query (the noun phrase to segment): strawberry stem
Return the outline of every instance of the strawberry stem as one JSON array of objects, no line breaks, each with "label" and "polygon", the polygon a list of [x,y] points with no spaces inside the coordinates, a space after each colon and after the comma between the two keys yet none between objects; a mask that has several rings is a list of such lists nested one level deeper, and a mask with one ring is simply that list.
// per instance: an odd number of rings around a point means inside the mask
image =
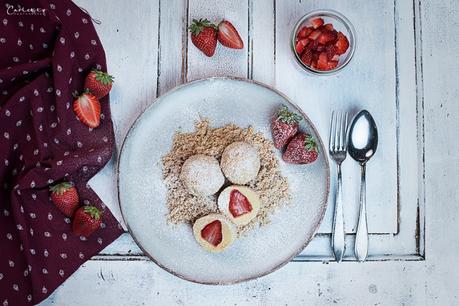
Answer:
[{"label": "strawberry stem", "polygon": [[90,215],[92,219],[99,220],[102,214],[102,213],[99,209],[94,206],[90,205],[86,205],[84,208],[84,212]]},{"label": "strawberry stem", "polygon": [[52,193],[56,194],[61,195],[69,189],[73,187],[73,184],[72,184],[68,182],[63,182],[58,184],[57,184],[53,186],[50,186],[49,189]]}]

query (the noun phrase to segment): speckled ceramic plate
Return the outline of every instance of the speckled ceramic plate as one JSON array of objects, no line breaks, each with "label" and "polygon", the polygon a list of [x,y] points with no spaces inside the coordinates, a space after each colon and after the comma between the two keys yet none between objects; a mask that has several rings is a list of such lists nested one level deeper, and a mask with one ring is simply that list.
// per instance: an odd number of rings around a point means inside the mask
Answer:
[{"label": "speckled ceramic plate", "polygon": [[[302,251],[312,238],[325,213],[329,188],[329,168],[323,145],[314,127],[305,114],[293,104],[281,93],[265,85],[248,80],[229,78],[210,78],[189,83],[179,87],[160,97],[150,105],[148,109],[140,115],[130,130],[123,144],[118,165],[118,189],[122,214],[132,236],[146,254],[161,267],[175,275],[194,282],[209,284],[230,284],[263,276],[281,267]],[[317,161],[310,165],[290,165],[280,161],[282,174],[288,178],[293,198],[291,204],[280,209],[271,215],[271,223],[263,227],[252,230],[245,236],[236,240],[232,246],[222,253],[217,254],[206,252],[195,242],[190,225],[172,225],[167,223],[166,188],[162,180],[162,168],[161,157],[170,150],[175,131],[194,131],[194,123],[203,118],[209,118],[212,126],[217,127],[230,123],[243,127],[251,126],[271,140],[269,119],[282,103],[301,113],[305,119],[301,123],[301,129],[310,133],[319,140],[320,155]],[[282,155],[276,151],[279,160]]]}]

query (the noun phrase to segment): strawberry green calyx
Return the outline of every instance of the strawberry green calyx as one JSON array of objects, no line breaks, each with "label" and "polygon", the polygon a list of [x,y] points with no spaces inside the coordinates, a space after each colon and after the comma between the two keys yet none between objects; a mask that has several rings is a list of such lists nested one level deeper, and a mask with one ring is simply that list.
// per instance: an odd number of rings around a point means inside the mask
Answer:
[{"label": "strawberry green calyx", "polygon": [[105,85],[108,85],[113,83],[114,81],[114,77],[110,75],[109,74],[96,69],[93,69],[92,72],[95,73],[95,79],[101,83]]},{"label": "strawberry green calyx", "polygon": [[68,182],[65,182],[52,186],[49,187],[50,191],[55,194],[61,195],[68,190],[74,186],[70,183]]},{"label": "strawberry green calyx", "polygon": [[289,124],[293,124],[298,123],[302,120],[302,116],[290,111],[289,110],[287,106],[283,105],[280,110],[279,110],[277,115],[278,115],[279,120],[280,120],[285,123]]},{"label": "strawberry green calyx", "polygon": [[316,140],[310,135],[307,135],[305,138],[304,142],[306,150],[309,151],[314,151],[318,153],[319,152],[319,148],[318,148]]},{"label": "strawberry green calyx", "polygon": [[197,19],[193,19],[193,21],[191,25],[189,27],[190,32],[194,35],[197,35],[202,32],[205,27],[210,27],[216,29],[217,29],[217,26],[211,23],[210,22],[208,19],[202,19],[202,18],[198,20]]},{"label": "strawberry green calyx", "polygon": [[99,220],[102,214],[100,210],[94,206],[93,206],[88,205],[84,207],[84,212],[88,214],[95,220]]}]

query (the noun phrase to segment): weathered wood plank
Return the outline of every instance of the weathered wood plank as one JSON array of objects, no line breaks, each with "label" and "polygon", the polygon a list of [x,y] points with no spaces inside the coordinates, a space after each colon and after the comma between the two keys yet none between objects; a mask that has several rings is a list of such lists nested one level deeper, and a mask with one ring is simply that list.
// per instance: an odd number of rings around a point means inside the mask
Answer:
[{"label": "weathered wood plank", "polygon": [[269,85],[275,85],[275,14],[274,12],[275,0],[249,0],[249,7],[251,14],[249,17],[249,44],[249,78],[262,82]]},{"label": "weathered wood plank", "polygon": [[[109,72],[115,77],[115,84],[110,95],[112,118],[114,125],[116,144],[116,152],[119,152],[123,140],[129,128],[137,117],[156,97],[156,90],[158,70],[158,24],[159,0],[151,1],[145,0],[137,1],[135,5],[125,1],[100,1],[76,0],[77,4],[89,11],[93,18],[101,21],[101,25],[95,25],[97,31],[105,50]],[[89,183],[110,209],[117,219],[121,220],[121,215],[118,205],[114,167],[113,160],[96,176]]]},{"label": "weathered wood plank", "polygon": [[426,181],[425,190],[426,212],[426,261],[428,269],[426,295],[432,305],[457,305],[459,301],[459,268],[457,264],[457,255],[459,251],[457,240],[459,213],[457,206],[459,199],[459,190],[456,185],[459,180],[459,143],[457,139],[459,128],[459,87],[457,79],[459,72],[459,36],[455,33],[459,32],[459,24],[456,19],[459,12],[459,1],[449,0],[441,2],[430,0],[420,2],[422,18],[422,39],[421,43],[423,58],[423,81],[425,129],[425,173]]},{"label": "weathered wood plank", "polygon": [[186,67],[187,31],[187,13],[188,5],[187,1],[179,0],[160,0],[159,9],[160,13],[159,20],[159,39],[160,51],[158,61],[158,96],[173,88],[178,85],[182,84],[185,80]]},{"label": "weathered wood plank", "polygon": [[[84,265],[46,301],[42,305],[105,305],[174,305],[179,304],[192,305],[328,305],[336,303],[342,305],[423,305],[425,301],[425,291],[423,274],[417,262],[401,262],[367,263],[358,265],[352,263],[332,264],[312,263],[308,264],[291,263],[275,273],[257,280],[235,285],[223,286],[204,286],[181,280],[169,274],[151,262],[143,261],[124,262],[120,261],[96,262],[92,261]],[[406,275],[411,275],[410,280],[406,282]],[[402,280],[401,282],[388,280]]]},{"label": "weathered wood plank", "polygon": [[203,78],[217,76],[228,76],[247,77],[248,67],[248,0],[242,0],[229,1],[221,0],[217,0],[210,3],[206,1],[193,0],[189,0],[188,24],[191,24],[192,19],[207,18],[212,22],[217,24],[223,19],[227,19],[232,22],[237,29],[244,42],[244,48],[241,50],[232,49],[224,47],[219,43],[214,56],[210,58],[206,56],[192,44],[189,33],[188,36],[187,72],[187,81]]}]

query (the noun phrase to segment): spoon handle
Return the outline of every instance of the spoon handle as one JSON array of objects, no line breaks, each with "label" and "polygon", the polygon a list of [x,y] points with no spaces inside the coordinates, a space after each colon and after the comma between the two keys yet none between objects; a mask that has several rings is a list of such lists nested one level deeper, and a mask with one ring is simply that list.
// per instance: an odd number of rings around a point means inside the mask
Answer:
[{"label": "spoon handle", "polygon": [[337,190],[335,204],[332,240],[333,244],[333,250],[337,263],[342,261],[345,250],[344,224],[343,215],[343,200],[342,185],[341,164],[338,164],[337,169],[338,182],[337,183]]},{"label": "spoon handle", "polygon": [[360,204],[359,217],[356,236],[355,241],[355,254],[358,261],[361,262],[365,261],[368,253],[368,231],[367,224],[366,201],[366,168],[365,164],[361,164],[361,176],[360,199]]}]

